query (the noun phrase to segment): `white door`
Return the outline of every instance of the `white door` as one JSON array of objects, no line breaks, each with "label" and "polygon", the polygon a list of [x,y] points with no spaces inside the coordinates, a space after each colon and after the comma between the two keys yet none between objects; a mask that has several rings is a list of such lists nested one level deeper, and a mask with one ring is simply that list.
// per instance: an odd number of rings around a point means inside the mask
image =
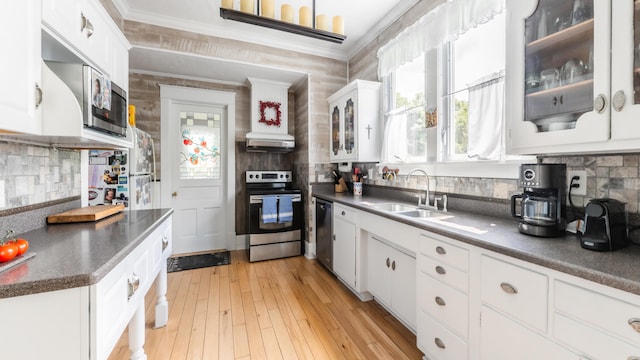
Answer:
[{"label": "white door", "polygon": [[[229,135],[234,127],[228,115],[231,111],[225,100],[215,99],[218,92],[199,89],[172,87],[170,92],[163,86],[161,90],[162,104],[162,140],[161,189],[162,207],[170,207],[174,208],[173,225],[173,254],[180,254],[232,248],[235,238],[235,217],[233,160],[233,137]],[[194,94],[181,97],[184,92]]]}]

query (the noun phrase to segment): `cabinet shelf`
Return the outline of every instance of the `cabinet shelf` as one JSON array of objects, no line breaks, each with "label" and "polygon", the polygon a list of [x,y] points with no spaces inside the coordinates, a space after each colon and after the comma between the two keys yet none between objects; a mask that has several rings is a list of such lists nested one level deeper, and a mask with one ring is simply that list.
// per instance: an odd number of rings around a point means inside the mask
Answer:
[{"label": "cabinet shelf", "polygon": [[526,52],[530,54],[547,49],[547,48],[552,47],[556,49],[570,46],[589,37],[589,32],[592,32],[594,28],[594,19],[590,19],[580,23],[531,42],[526,45]]},{"label": "cabinet shelf", "polygon": [[[540,88],[540,87],[527,90],[526,97],[528,98],[540,96],[548,96],[549,94],[561,92],[572,92],[576,91],[580,89],[587,88],[593,86],[593,81],[592,74],[588,74],[587,79],[580,81],[547,89]],[[640,72],[640,68],[636,68],[636,72]]]}]

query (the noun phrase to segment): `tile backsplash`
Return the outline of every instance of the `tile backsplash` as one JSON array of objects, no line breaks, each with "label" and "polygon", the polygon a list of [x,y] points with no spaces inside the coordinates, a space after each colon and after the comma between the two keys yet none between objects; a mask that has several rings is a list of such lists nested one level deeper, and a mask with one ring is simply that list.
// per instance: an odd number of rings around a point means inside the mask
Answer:
[{"label": "tile backsplash", "polygon": [[76,150],[57,149],[48,147],[5,142],[0,142],[0,186],[4,191],[0,196],[5,200],[0,202],[0,210],[4,210],[72,197],[80,195],[81,181],[81,171],[80,152]]}]

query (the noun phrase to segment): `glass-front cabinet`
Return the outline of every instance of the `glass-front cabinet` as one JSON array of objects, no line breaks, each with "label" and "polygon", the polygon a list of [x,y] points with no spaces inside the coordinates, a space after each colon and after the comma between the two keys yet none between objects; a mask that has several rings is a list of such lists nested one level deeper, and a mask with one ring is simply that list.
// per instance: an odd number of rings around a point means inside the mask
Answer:
[{"label": "glass-front cabinet", "polygon": [[349,162],[353,161],[370,162],[379,161],[381,140],[380,107],[380,83],[360,80],[355,80],[328,98],[330,119],[330,138],[329,157],[331,162]]},{"label": "glass-front cabinet", "polygon": [[[639,147],[624,139],[640,138],[640,98],[640,57],[638,20],[640,16],[640,0],[603,1],[595,0],[526,0],[507,2],[508,29],[507,34],[507,94],[508,144],[511,154],[530,154],[621,150]],[[639,94],[633,93],[637,87]]]}]

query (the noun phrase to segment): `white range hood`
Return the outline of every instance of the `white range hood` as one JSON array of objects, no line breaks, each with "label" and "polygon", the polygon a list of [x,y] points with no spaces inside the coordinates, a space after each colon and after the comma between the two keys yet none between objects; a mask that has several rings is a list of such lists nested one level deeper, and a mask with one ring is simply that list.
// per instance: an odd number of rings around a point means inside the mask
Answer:
[{"label": "white range hood", "polygon": [[288,134],[288,89],[292,84],[274,81],[252,78],[248,78],[251,89],[251,132],[246,134],[246,147],[247,151],[261,152],[287,152],[292,151],[295,147],[295,141],[294,136]]}]

